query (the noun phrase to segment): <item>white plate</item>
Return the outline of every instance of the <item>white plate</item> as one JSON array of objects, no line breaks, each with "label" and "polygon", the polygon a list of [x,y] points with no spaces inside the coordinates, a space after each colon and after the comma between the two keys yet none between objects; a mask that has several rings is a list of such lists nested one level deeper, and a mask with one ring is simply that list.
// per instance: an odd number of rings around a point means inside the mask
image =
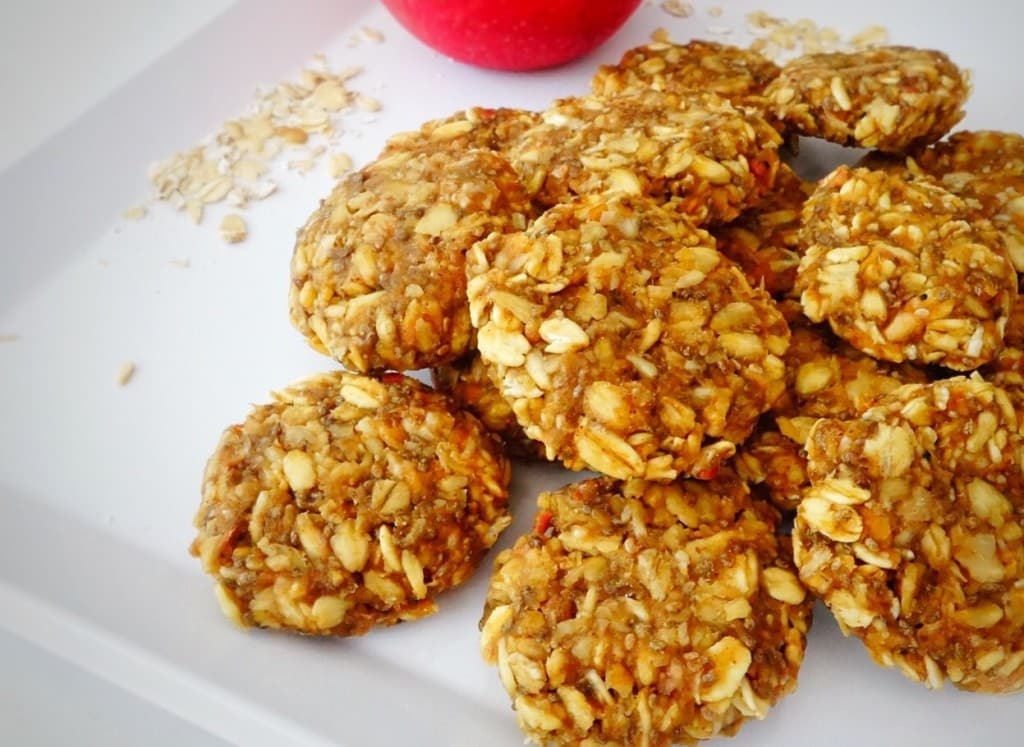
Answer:
[{"label": "white plate", "polygon": [[[675,19],[648,2],[614,40],[571,67],[529,75],[484,72],[457,65],[411,41],[375,3],[307,0],[285,4],[251,1],[240,4],[138,76],[31,155],[0,174],[5,237],[0,285],[0,335],[18,334],[19,340],[0,343],[0,626],[228,740],[248,745],[323,744],[515,745],[522,741],[495,672],[479,661],[476,628],[488,572],[441,600],[441,612],[432,618],[350,640],[313,640],[263,632],[240,633],[224,620],[197,562],[187,554],[202,467],[223,426],[239,420],[273,388],[330,366],[290,328],[286,314],[287,268],[295,229],[331,186],[326,174],[287,175],[283,192],[247,214],[252,236],[243,245],[224,246],[216,235],[216,213],[199,230],[162,205],[137,224],[118,219],[121,210],[145,197],[145,165],[194,142],[243,108],[257,84],[289,79],[314,52],[324,50],[336,68],[358,63],[367,71],[352,84],[384,102],[378,116],[354,115],[344,146],[361,164],[373,156],[387,135],[471,104],[542,107],[554,97],[585,91],[592,69],[665,25],[677,39],[708,35],[710,27],[733,27],[732,40],[746,42],[744,14],[757,3],[727,2],[722,18],[710,17],[702,4],[692,19]],[[819,609],[799,687],[766,721],[747,725],[732,745],[1007,744],[1024,732],[1024,712],[1013,699],[964,694],[950,688],[935,694],[871,663],[858,641],[842,639],[831,619]],[[964,127],[1024,129],[1021,79],[1016,62],[1024,13],[1019,4],[936,2],[919,5],[861,1],[847,4],[773,2],[773,13],[791,19],[811,17],[849,34],[875,22],[889,27],[893,41],[940,48],[974,71],[975,90]],[[501,540],[506,547],[529,523],[536,490],[570,481],[570,474],[551,468],[519,470],[513,486],[517,523]],[[349,47],[345,42],[363,24],[384,30],[387,42]],[[125,359],[138,363],[136,378],[120,389],[113,379]],[[192,261],[188,270],[171,266],[182,257]]]}]

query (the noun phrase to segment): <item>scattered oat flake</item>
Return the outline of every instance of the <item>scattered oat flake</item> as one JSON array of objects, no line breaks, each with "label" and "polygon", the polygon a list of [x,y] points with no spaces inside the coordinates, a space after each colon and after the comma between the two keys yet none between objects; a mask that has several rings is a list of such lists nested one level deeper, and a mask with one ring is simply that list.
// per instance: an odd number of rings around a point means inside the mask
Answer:
[{"label": "scattered oat flake", "polygon": [[717,25],[710,25],[707,30],[710,34],[717,35],[729,35],[733,33],[733,29],[729,27],[725,26]]},{"label": "scattered oat flake", "polygon": [[10,343],[18,341],[21,337],[19,335],[10,333],[6,333],[4,334],[0,334],[0,343]]},{"label": "scattered oat flake", "polygon": [[244,219],[239,214],[227,214],[222,220],[220,226],[220,234],[222,239],[228,243],[237,243],[243,241],[247,236],[247,225]]},{"label": "scattered oat flake", "polygon": [[793,22],[773,16],[763,11],[754,11],[746,14],[746,21],[752,33],[757,37],[750,48],[777,62],[783,63],[797,55],[824,52],[856,51],[888,42],[888,32],[883,26],[872,25],[846,39],[835,29],[830,27],[820,27],[808,18]]},{"label": "scattered oat flake", "polygon": [[140,205],[129,208],[122,212],[122,218],[126,220],[135,221],[140,220],[147,216],[148,211],[145,206]]},{"label": "scattered oat flake", "polygon": [[355,104],[357,108],[367,112],[375,112],[381,110],[381,103],[376,99],[364,94],[358,94],[355,100]]},{"label": "scattered oat flake", "polygon": [[[241,114],[223,123],[219,129],[193,146],[152,165],[148,174],[155,198],[188,215],[194,223],[202,222],[204,206],[225,202],[236,210],[250,209],[254,203],[267,198],[276,191],[278,185],[265,177],[280,153],[304,147],[309,152],[294,154],[291,160],[304,172],[314,167],[316,161],[326,155],[326,144],[338,141],[344,132],[340,116],[349,111],[376,112],[382,107],[378,100],[349,88],[349,81],[363,71],[361,67],[350,67],[336,72],[331,70],[323,54],[316,54],[312,61],[296,78],[257,91],[254,99]],[[137,220],[146,214],[142,207],[125,210],[124,218]],[[362,32],[366,39],[382,42],[383,34],[367,27]]]},{"label": "scattered oat flake", "polygon": [[180,259],[176,259],[170,260],[170,264],[175,267],[182,269],[186,269],[190,267],[190,260],[187,258]]},{"label": "scattered oat flake", "polygon": [[711,6],[708,10],[708,14],[712,17],[721,17],[723,14],[723,9],[719,6]]},{"label": "scattered oat flake", "polygon": [[669,31],[663,27],[659,27],[652,32],[650,37],[653,42],[666,43],[671,40],[671,35]]},{"label": "scattered oat flake", "polygon": [[136,371],[136,364],[132,361],[124,361],[118,370],[116,378],[116,383],[122,387],[128,384],[133,377]]},{"label": "scattered oat flake", "polygon": [[384,33],[374,28],[366,26],[361,27],[361,35],[367,40],[376,43],[382,43],[385,39]]},{"label": "scattered oat flake", "polygon": [[662,10],[670,15],[681,18],[687,18],[693,15],[694,11],[692,4],[678,0],[665,0],[661,4]]},{"label": "scattered oat flake", "polygon": [[353,160],[347,153],[338,153],[331,156],[328,164],[329,172],[332,178],[338,178],[344,174],[352,170],[353,166]]}]

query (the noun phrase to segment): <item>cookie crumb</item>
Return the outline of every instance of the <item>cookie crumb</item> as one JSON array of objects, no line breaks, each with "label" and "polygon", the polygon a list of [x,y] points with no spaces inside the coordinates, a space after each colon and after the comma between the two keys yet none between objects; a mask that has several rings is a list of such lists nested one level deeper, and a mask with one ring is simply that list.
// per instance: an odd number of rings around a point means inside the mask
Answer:
[{"label": "cookie crumb", "polygon": [[121,216],[124,220],[133,221],[138,221],[143,219],[147,215],[148,211],[146,207],[142,205],[137,205],[123,211]]},{"label": "cookie crumb", "polygon": [[220,234],[222,239],[228,243],[238,243],[246,239],[247,235],[247,225],[244,219],[238,214],[229,214],[224,217],[220,225]]},{"label": "cookie crumb", "polygon": [[136,369],[136,364],[131,360],[123,362],[117,372],[116,380],[117,384],[122,387],[127,385],[135,375]]},{"label": "cookie crumb", "polygon": [[692,4],[678,0],[665,0],[661,5],[661,9],[668,14],[680,18],[687,18],[693,15],[694,11]]}]

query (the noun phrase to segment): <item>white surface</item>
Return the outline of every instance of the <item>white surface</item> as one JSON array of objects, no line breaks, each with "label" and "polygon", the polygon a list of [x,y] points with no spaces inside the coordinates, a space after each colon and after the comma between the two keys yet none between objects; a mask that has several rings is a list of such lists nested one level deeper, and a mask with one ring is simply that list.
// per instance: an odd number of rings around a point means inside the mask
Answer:
[{"label": "white surface", "polygon": [[[455,65],[408,39],[373,2],[244,0],[0,175],[6,233],[0,282],[0,333],[21,336],[0,346],[0,627],[227,741],[248,745],[515,745],[522,742],[497,676],[478,659],[476,630],[487,573],[442,599],[438,616],[352,640],[317,641],[259,632],[239,633],[223,619],[197,563],[186,554],[201,469],[221,430],[277,386],[332,365],[311,351],[287,323],[285,291],[293,232],[330,186],[326,174],[287,175],[283,192],[248,214],[250,240],[228,248],[215,236],[216,213],[199,229],[160,205],[140,224],[118,220],[121,210],[145,197],[145,165],[198,139],[244,107],[256,85],[288,79],[313,52],[324,49],[336,67],[363,63],[367,72],[352,84],[382,100],[379,116],[354,115],[343,148],[365,162],[388,134],[470,104],[542,107],[554,97],[585,90],[591,70],[664,25],[682,39],[719,25],[743,29],[743,13],[759,3],[727,2],[724,18],[675,19],[648,5],[604,48],[572,67],[533,75],[492,74]],[[871,664],[858,642],[842,639],[828,615],[817,616],[799,689],[764,722],[747,725],[731,745],[812,745],[1017,743],[1024,724],[1019,698],[980,697],[953,691],[931,693]],[[788,18],[812,17],[850,33],[874,22],[887,24],[895,41],[941,48],[974,71],[976,90],[965,126],[1024,129],[1024,107],[1015,58],[1023,14],[1018,5],[956,1],[916,7],[875,1],[831,6],[807,2],[774,2],[772,11]],[[534,493],[572,478],[554,468],[516,472],[514,508],[518,518],[501,545],[528,526]],[[365,24],[385,31],[384,45],[345,46],[351,30]],[[123,390],[113,383],[118,367],[127,358],[138,362],[138,376]],[[9,688],[13,675],[2,665],[0,683]],[[169,264],[189,257],[187,271]]]},{"label": "white surface", "polygon": [[227,743],[149,703],[7,633],[0,632],[0,659],[3,663],[3,674],[0,678],[0,743],[14,747],[51,747],[72,743],[77,747],[113,747],[117,745],[174,745],[192,747],[224,747]]},{"label": "white surface", "polygon": [[6,4],[0,30],[0,96],[5,113],[0,140],[0,169],[34,148],[147,66],[229,7],[236,0],[104,0],[37,0]]}]

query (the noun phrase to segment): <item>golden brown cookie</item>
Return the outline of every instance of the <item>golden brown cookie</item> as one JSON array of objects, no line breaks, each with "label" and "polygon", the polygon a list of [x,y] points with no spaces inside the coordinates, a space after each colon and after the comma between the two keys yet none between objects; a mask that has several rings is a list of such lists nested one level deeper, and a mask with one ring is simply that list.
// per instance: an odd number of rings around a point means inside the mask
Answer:
[{"label": "golden brown cookie", "polygon": [[735,733],[748,718],[762,718],[777,701],[795,689],[813,604],[793,572],[787,539],[776,536],[777,513],[765,503],[752,500],[744,484],[730,473],[708,483],[688,480],[667,484],[597,478],[541,495],[534,531],[497,557],[481,625],[483,657],[495,665],[513,704],[519,724],[531,742],[547,745],[639,744],[660,747]]},{"label": "golden brown cookie", "polygon": [[928,175],[937,178],[944,187],[965,200],[977,216],[989,219],[1002,234],[1011,260],[1018,273],[1024,272],[1024,135],[995,131],[961,131],[932,146],[915,150],[904,158],[871,152],[859,164],[869,168],[881,168],[913,178]]},{"label": "golden brown cookie", "polygon": [[897,362],[935,363],[956,370],[971,370],[991,360],[1002,347],[1004,325],[1017,296],[1017,275],[1007,255],[1001,234],[989,222],[976,216],[966,203],[927,177],[908,180],[892,173],[841,166],[824,179],[804,206],[801,237],[806,249],[798,271],[797,284],[804,312],[813,321],[827,321],[837,334],[859,350],[877,358]]},{"label": "golden brown cookie", "polygon": [[504,155],[523,133],[540,122],[540,115],[534,112],[511,108],[493,108],[471,107],[447,117],[424,123],[418,130],[399,133],[389,138],[384,149],[385,154],[400,151],[415,151],[435,149],[456,153],[471,148],[489,149]]},{"label": "golden brown cookie", "polygon": [[550,206],[571,200],[574,196],[616,191],[674,201],[674,207],[700,224],[733,220],[743,209],[756,205],[773,185],[779,161],[777,151],[781,136],[757,114],[736,108],[714,94],[677,95],[652,90],[608,99],[596,96],[562,99],[542,114],[543,122],[525,133],[509,155],[529,192],[540,205]]},{"label": "golden brown cookie", "polygon": [[963,106],[970,92],[968,77],[943,52],[887,45],[851,53],[837,52],[808,54],[792,60],[784,65],[778,78],[767,86],[765,94],[773,114],[799,134],[821,138],[844,145],[854,145],[890,152],[902,152],[940,139],[964,116]]},{"label": "golden brown cookie", "polygon": [[980,379],[959,377],[924,385],[909,384],[886,395],[858,419],[845,420],[820,419],[812,429],[807,446],[811,486],[804,494],[796,515],[793,536],[795,558],[802,580],[825,601],[844,631],[861,638],[874,660],[883,666],[896,667],[911,679],[937,689],[947,678],[960,688],[985,692],[1011,692],[1024,686],[1024,445],[1019,417],[1006,392]]},{"label": "golden brown cookie", "polygon": [[713,93],[727,99],[735,106],[746,106],[762,112],[766,109],[763,93],[767,84],[779,75],[779,66],[751,49],[702,40],[694,40],[687,43],[655,42],[628,50],[617,65],[602,65],[592,80],[591,87],[594,94],[607,97],[641,92],[651,89],[680,94]]},{"label": "golden brown cookie", "polygon": [[487,429],[501,438],[510,457],[531,459],[545,459],[545,448],[542,444],[527,437],[515,417],[510,404],[502,395],[488,373],[488,366],[476,350],[457,361],[431,369],[432,381],[436,389],[449,395],[457,405],[473,413]]},{"label": "golden brown cookie", "polygon": [[273,403],[254,407],[244,422],[226,429],[204,472],[202,504],[194,520],[199,534],[190,548],[216,580],[216,595],[225,614],[239,625],[279,628],[310,634],[359,635],[377,625],[390,625],[436,612],[436,594],[465,582],[510,520],[507,510],[509,466],[497,442],[472,415],[457,410],[448,398],[401,374],[387,374],[381,379],[338,372],[305,379],[274,395]]},{"label": "golden brown cookie", "polygon": [[491,236],[474,246],[468,266],[470,306],[480,354],[493,368],[494,379],[528,436],[545,444],[548,457],[560,459],[571,469],[589,468],[619,478],[674,479],[678,474],[710,475],[751,432],[758,418],[781,393],[784,375],[782,360],[790,334],[785,322],[766,292],[751,287],[737,267],[718,252],[710,235],[647,199],[618,195],[588,197],[550,209],[525,232]]},{"label": "golden brown cookie", "polygon": [[472,335],[465,293],[465,253],[473,242],[493,232],[524,228],[531,208],[516,175],[504,159],[486,150],[452,151],[397,151],[381,158],[340,183],[300,230],[291,264],[290,308],[292,321],[316,350],[327,353],[354,371],[413,370],[452,361],[471,349]]}]

